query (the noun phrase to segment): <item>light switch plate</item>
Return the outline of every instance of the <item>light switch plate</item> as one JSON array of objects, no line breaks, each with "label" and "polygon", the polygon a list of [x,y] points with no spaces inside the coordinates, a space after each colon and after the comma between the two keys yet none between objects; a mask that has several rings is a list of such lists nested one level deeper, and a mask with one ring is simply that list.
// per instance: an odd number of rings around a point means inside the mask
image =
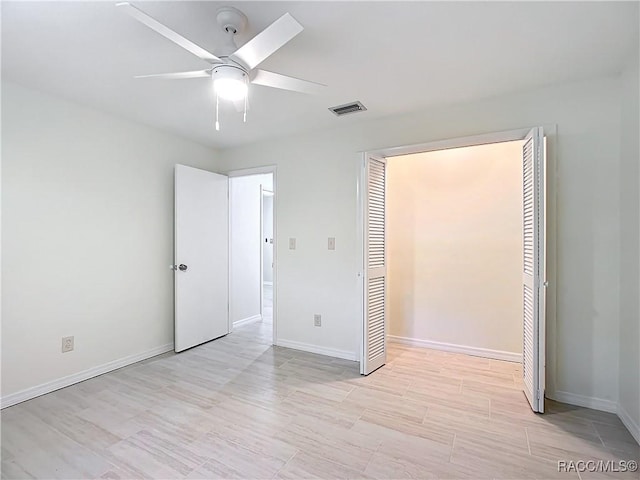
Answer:
[{"label": "light switch plate", "polygon": [[328,240],[328,250],[335,250],[335,237],[329,237]]},{"label": "light switch plate", "polygon": [[295,250],[296,248],[296,238],[291,237],[290,239],[289,237],[289,249],[291,250]]}]

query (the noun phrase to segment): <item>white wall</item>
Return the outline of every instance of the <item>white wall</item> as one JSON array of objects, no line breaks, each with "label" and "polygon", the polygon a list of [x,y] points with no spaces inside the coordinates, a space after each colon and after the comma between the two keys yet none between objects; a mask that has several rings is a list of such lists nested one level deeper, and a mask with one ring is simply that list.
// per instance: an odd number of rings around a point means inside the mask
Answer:
[{"label": "white wall", "polygon": [[387,165],[387,267],[390,335],[407,339],[450,344],[461,347],[494,351],[485,353],[516,360],[522,352],[522,141],[516,141],[443,150],[389,158]]},{"label": "white wall", "polygon": [[620,271],[620,300],[621,306],[620,345],[620,396],[619,400],[621,416],[640,444],[640,304],[640,283],[639,279],[640,261],[640,198],[639,194],[640,172],[640,145],[639,138],[640,126],[639,97],[640,81],[638,71],[638,59],[636,55],[635,61],[622,75],[622,110],[620,189],[621,216]]},{"label": "white wall", "polygon": [[[558,124],[557,136],[548,138],[550,159],[557,157],[557,208],[551,184],[550,237],[557,236],[557,299],[551,294],[547,301],[551,313],[556,305],[557,320],[551,314],[548,324],[548,389],[573,394],[574,401],[591,401],[603,408],[615,408],[618,394],[619,296],[620,268],[619,245],[619,162],[620,122],[619,79],[614,77],[568,84],[388,118],[344,126],[338,117],[334,129],[277,139],[222,152],[223,168],[227,170],[274,164],[278,167],[278,293],[278,337],[304,345],[313,345],[331,352],[354,356],[358,353],[359,308],[356,235],[356,165],[362,151],[546,124]],[[326,245],[328,236],[336,236],[336,251],[328,251]],[[313,327],[313,313],[323,314],[323,327]],[[288,237],[297,237],[297,250],[288,250]],[[555,259],[552,250],[550,261],[553,266]],[[552,226],[557,217],[557,230]]]},{"label": "white wall", "polygon": [[274,197],[271,195],[265,195],[263,198],[263,236],[262,240],[263,250],[263,282],[273,282],[273,243],[269,240],[273,240],[273,217]]},{"label": "white wall", "polygon": [[231,320],[235,323],[261,315],[261,291],[262,287],[261,270],[261,251],[262,247],[260,186],[272,190],[272,174],[263,174],[230,178],[230,300],[230,312]]},{"label": "white wall", "polygon": [[[173,342],[173,274],[168,267],[173,261],[173,169],[176,162],[215,171],[217,152],[183,139],[3,81],[2,86],[2,278],[2,396],[7,395],[119,359],[153,350]],[[75,335],[75,351],[61,354],[61,336]]]}]

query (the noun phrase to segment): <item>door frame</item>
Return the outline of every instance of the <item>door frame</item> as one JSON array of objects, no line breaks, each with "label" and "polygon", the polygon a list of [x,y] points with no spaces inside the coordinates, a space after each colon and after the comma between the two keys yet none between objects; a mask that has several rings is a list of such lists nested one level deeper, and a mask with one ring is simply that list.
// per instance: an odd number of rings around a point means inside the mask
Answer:
[{"label": "door frame", "polygon": [[[266,191],[270,193],[272,198],[274,195],[273,186],[271,190],[266,189],[261,185],[260,193],[261,225],[260,229],[262,234],[261,241],[262,248],[261,249],[261,267],[260,276],[262,280],[261,299],[261,315],[263,315],[264,309],[264,244],[262,244],[262,240],[264,237],[264,199],[266,195]],[[273,235],[272,238],[271,248],[272,252],[272,281],[271,283],[273,291],[273,273],[274,259],[273,255],[274,251],[273,245]],[[272,199],[272,234],[275,226],[275,223],[273,215],[274,202]]]},{"label": "door frame", "polygon": [[[273,192],[273,284],[272,345],[277,345],[277,268],[277,184],[277,167],[273,165],[259,167],[242,169],[226,172],[228,178],[258,175],[263,174],[272,174],[273,184],[272,188]],[[261,315],[263,308],[263,249],[261,240],[260,258],[261,286],[260,300],[261,308]],[[229,292],[231,292],[231,274],[232,270],[231,243],[231,237],[229,240]],[[232,298],[230,294],[229,299],[229,332],[233,332],[233,322],[230,315]],[[262,200],[261,194],[260,202],[261,206],[260,217],[260,234],[262,238],[263,221]],[[229,235],[231,235],[231,226],[229,223]],[[231,216],[229,213],[229,222],[231,222]],[[231,208],[231,202],[229,202],[229,208]]]},{"label": "door frame", "polygon": [[361,151],[357,162],[356,191],[356,240],[357,270],[358,326],[357,351],[361,362],[363,351],[363,340],[366,328],[364,307],[365,301],[365,213],[366,199],[364,198],[366,177],[366,160],[368,156],[375,156],[384,158],[449,149],[512,141],[523,140],[533,127],[540,125],[543,129],[546,145],[546,273],[548,284],[546,291],[546,352],[545,357],[547,377],[545,394],[547,398],[554,399],[556,390],[557,366],[556,334],[557,290],[557,158],[556,150],[557,140],[557,124],[543,124],[501,131],[431,141],[423,143],[397,146]]}]

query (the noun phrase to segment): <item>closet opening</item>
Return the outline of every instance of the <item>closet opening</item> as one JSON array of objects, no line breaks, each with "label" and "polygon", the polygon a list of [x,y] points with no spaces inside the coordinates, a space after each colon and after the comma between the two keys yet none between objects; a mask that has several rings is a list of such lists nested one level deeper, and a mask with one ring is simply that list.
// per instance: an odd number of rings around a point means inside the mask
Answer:
[{"label": "closet opening", "polygon": [[405,147],[364,154],[359,187],[359,207],[362,223],[362,265],[360,287],[362,303],[361,374],[370,374],[387,363],[387,353],[393,357],[394,370],[405,362],[407,368],[428,368],[442,380],[442,384],[460,392],[470,388],[470,394],[489,393],[493,387],[511,389],[524,403],[527,399],[535,412],[544,412],[545,366],[546,270],[546,145],[541,127],[530,129],[433,143],[423,146]]}]

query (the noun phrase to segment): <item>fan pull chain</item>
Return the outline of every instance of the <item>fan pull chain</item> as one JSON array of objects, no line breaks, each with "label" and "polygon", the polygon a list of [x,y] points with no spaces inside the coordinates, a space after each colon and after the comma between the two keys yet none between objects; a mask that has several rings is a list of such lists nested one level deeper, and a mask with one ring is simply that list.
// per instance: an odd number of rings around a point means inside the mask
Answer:
[{"label": "fan pull chain", "polygon": [[248,98],[248,94],[245,94],[244,103],[244,107],[243,122],[246,123],[247,111]]},{"label": "fan pull chain", "polygon": [[219,96],[216,92],[216,120],[215,125],[216,131],[219,131],[220,130],[219,119]]}]

